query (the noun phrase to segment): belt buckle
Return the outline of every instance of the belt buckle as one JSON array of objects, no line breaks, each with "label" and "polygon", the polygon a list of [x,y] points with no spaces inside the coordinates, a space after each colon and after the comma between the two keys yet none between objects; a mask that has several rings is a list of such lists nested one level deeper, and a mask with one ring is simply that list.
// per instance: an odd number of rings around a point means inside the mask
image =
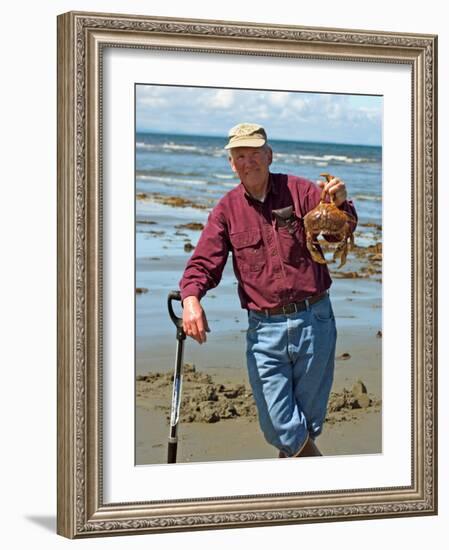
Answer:
[{"label": "belt buckle", "polygon": [[282,306],[283,314],[286,315],[297,312],[297,307],[296,303],[291,303],[284,306]]}]

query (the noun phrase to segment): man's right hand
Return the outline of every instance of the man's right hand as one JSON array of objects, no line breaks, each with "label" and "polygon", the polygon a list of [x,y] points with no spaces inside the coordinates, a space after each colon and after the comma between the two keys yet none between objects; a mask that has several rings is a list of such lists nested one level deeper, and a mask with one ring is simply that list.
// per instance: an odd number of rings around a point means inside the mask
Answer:
[{"label": "man's right hand", "polygon": [[183,301],[183,329],[187,336],[191,337],[201,344],[206,342],[206,332],[210,332],[205,313],[197,297],[193,296],[188,296]]}]

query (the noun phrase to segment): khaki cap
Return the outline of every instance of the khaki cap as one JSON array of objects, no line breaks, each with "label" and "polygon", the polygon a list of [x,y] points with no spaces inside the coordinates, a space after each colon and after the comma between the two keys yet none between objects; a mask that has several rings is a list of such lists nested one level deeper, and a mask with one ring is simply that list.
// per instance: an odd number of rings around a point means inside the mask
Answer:
[{"label": "khaki cap", "polygon": [[225,148],[226,149],[230,149],[236,147],[261,147],[267,142],[267,136],[265,130],[261,125],[250,123],[241,123],[232,128],[228,133],[229,141]]}]

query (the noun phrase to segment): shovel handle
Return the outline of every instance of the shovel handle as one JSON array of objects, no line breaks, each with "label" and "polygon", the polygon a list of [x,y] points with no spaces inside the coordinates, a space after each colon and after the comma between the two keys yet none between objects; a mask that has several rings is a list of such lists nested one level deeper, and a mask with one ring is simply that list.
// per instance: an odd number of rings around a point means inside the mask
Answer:
[{"label": "shovel handle", "polygon": [[183,320],[175,314],[172,303],[174,300],[179,301],[182,303],[180,291],[174,290],[169,292],[168,297],[168,308],[169,314],[172,320],[176,327],[176,336],[178,340],[185,340],[186,335],[183,329]]},{"label": "shovel handle", "polygon": [[168,308],[169,314],[173,322],[177,328],[183,327],[182,326],[182,318],[179,317],[175,314],[172,303],[174,301],[172,300],[181,301],[181,296],[180,291],[175,290],[177,291],[170,291],[168,295]]}]

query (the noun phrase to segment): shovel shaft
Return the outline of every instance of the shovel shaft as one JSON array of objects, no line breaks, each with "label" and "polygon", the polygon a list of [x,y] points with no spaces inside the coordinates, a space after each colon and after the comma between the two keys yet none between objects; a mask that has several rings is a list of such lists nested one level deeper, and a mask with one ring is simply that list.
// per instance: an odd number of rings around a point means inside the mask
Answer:
[{"label": "shovel shaft", "polygon": [[176,437],[176,431],[173,432],[174,428],[176,430],[179,419],[179,414],[182,390],[182,375],[183,353],[183,340],[178,340],[177,346],[176,361],[173,381],[172,404],[170,422],[171,437]]},{"label": "shovel shaft", "polygon": [[167,463],[176,463],[177,449],[177,431],[180,413],[180,408],[182,388],[182,377],[183,355],[184,341],[186,337],[182,324],[182,319],[176,316],[173,309],[172,302],[174,300],[182,301],[179,291],[171,291],[168,296],[168,310],[171,318],[176,327],[176,331],[177,345],[175,367],[174,371],[172,399],[170,421],[170,431],[168,443],[168,448]]}]

